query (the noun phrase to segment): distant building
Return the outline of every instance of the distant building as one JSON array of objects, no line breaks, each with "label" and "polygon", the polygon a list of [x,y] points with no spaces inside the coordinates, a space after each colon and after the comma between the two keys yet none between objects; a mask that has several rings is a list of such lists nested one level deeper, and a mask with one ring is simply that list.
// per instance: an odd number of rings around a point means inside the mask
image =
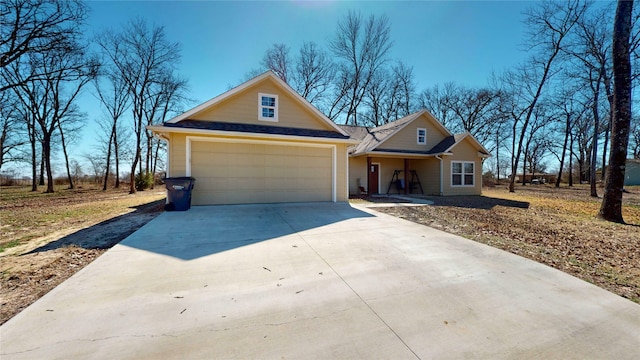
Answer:
[{"label": "distant building", "polygon": [[[526,183],[542,184],[547,183],[554,183],[557,178],[557,174],[537,173],[534,174],[528,173],[524,175],[525,177]],[[522,182],[523,174],[519,173],[520,174],[516,174],[515,181],[518,182]]]},{"label": "distant building", "polygon": [[640,159],[627,159],[626,163],[625,178],[624,185],[627,186],[640,185]]}]

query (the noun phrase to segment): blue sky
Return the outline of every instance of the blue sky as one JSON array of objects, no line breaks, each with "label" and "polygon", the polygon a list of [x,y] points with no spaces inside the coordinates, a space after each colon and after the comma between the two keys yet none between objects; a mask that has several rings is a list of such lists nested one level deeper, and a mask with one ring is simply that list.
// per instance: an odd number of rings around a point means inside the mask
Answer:
[{"label": "blue sky", "polygon": [[92,32],[111,27],[115,28],[138,15],[157,25],[164,26],[169,39],[180,42],[183,46],[181,71],[190,81],[193,99],[204,101],[227,90],[232,85],[237,85],[250,69],[257,67],[265,50],[274,43],[286,43],[294,52],[306,41],[313,41],[324,47],[335,30],[337,22],[351,10],[359,11],[365,16],[371,14],[388,16],[391,26],[391,37],[394,43],[390,58],[400,59],[413,66],[419,89],[448,81],[453,81],[473,86],[485,84],[488,76],[493,69],[499,71],[518,62],[523,56],[519,46],[523,41],[522,11],[533,3],[522,1],[416,1],[412,2],[282,1],[222,2],[214,1],[89,1],[92,12],[89,21]]},{"label": "blue sky", "polygon": [[[137,15],[156,25],[164,26],[169,39],[182,43],[182,60],[178,71],[189,80],[189,96],[196,101],[192,106],[208,100],[239,84],[251,69],[257,68],[266,49],[274,43],[286,43],[295,54],[304,41],[313,41],[325,48],[329,37],[334,34],[337,22],[351,10],[359,11],[363,15],[385,15],[390,19],[392,46],[390,59],[400,59],[413,68],[418,90],[451,81],[469,86],[484,86],[492,71],[499,72],[515,65],[527,55],[521,51],[521,45],[525,40],[522,11],[535,3],[524,1],[415,1],[411,2],[283,1],[224,2],[216,1],[88,1],[91,10],[87,35],[110,28],[116,29]],[[89,93],[92,89],[88,87],[80,105],[88,115],[88,122],[81,140],[72,155],[82,163],[82,155],[90,151],[95,141],[96,126],[90,124],[102,116],[99,105]]]}]

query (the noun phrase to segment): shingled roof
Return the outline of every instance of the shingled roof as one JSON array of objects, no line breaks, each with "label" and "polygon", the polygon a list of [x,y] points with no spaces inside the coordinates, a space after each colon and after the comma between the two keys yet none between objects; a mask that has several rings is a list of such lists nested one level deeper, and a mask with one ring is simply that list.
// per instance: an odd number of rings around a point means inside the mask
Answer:
[{"label": "shingled roof", "polygon": [[[384,141],[395,134],[414,120],[428,111],[423,110],[394,121],[375,128],[371,128],[360,126],[340,125],[340,128],[354,138],[362,141],[355,148],[350,151],[351,155],[356,155],[377,152],[381,152],[418,155],[435,155],[449,153],[453,147],[470,135],[468,132],[457,134],[450,134],[440,123],[436,121],[436,125],[440,125],[448,135],[444,139],[430,149],[425,151],[416,150],[384,148]],[[477,145],[483,150],[481,152],[489,154],[476,140]]]},{"label": "shingled roof", "polygon": [[349,135],[344,135],[336,131],[298,128],[259,125],[236,123],[220,122],[197,120],[188,119],[173,123],[166,123],[162,126],[170,128],[176,128],[223,131],[233,132],[252,133],[295,136],[338,139],[349,139]]}]

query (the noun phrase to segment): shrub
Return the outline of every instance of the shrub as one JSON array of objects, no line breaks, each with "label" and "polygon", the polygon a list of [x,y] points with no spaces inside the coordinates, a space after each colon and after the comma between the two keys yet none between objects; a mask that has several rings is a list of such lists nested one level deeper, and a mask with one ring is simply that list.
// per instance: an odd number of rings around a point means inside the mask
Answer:
[{"label": "shrub", "polygon": [[154,178],[152,173],[148,172],[144,171],[146,172],[139,172],[135,177],[135,186],[136,190],[141,191],[142,191],[149,188],[153,185]]}]

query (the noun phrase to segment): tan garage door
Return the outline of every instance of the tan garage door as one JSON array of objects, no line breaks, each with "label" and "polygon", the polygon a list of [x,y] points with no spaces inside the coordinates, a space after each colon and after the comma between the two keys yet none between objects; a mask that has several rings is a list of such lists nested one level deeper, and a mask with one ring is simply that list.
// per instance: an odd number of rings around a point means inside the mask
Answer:
[{"label": "tan garage door", "polygon": [[192,205],[223,204],[264,203],[322,201],[332,201],[332,148],[264,144],[260,143],[238,143],[194,141],[191,144],[191,173],[196,179],[192,197]]}]

